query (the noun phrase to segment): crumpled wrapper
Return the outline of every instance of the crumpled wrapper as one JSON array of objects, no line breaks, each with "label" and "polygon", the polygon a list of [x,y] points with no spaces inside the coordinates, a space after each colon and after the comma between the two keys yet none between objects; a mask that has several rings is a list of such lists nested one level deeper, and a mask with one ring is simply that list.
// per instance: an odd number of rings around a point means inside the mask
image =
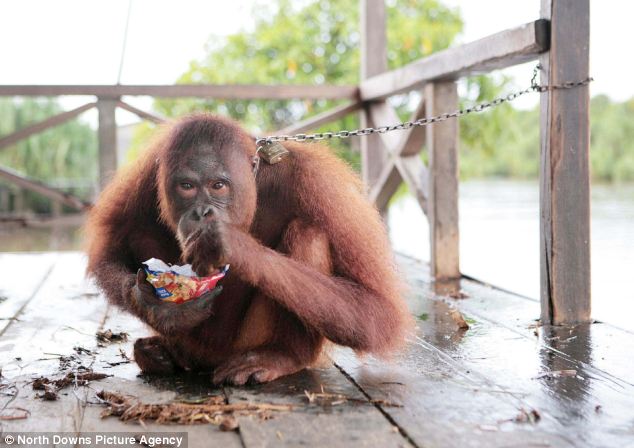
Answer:
[{"label": "crumpled wrapper", "polygon": [[153,286],[157,297],[169,302],[182,303],[198,298],[206,292],[214,288],[217,284],[226,274],[230,265],[225,265],[210,276],[206,277],[199,277],[193,270],[190,264],[181,266],[177,265],[169,265],[159,259],[151,258],[143,263],[147,281]]}]

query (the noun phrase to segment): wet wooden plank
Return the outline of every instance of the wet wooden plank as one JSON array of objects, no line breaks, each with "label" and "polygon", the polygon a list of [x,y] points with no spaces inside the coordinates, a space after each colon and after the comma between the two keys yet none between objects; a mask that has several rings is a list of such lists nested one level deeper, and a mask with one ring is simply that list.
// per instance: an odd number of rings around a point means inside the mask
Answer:
[{"label": "wet wooden plank", "polygon": [[95,342],[95,332],[100,326],[105,316],[106,304],[96,291],[85,278],[85,258],[77,253],[59,253],[51,272],[37,292],[18,316],[19,320],[11,322],[0,338],[0,351],[3,355],[3,359],[19,357],[21,359],[3,363],[2,370],[5,377],[42,373],[48,373],[51,367],[56,367],[57,363],[55,359],[40,360],[44,357],[53,358],[57,355],[68,355],[72,353],[75,346],[92,346]]},{"label": "wet wooden plank", "polygon": [[84,279],[85,263],[84,257],[76,253],[61,253],[56,256],[54,267],[39,289],[18,315],[19,320],[11,322],[0,337],[0,352],[2,356],[3,391],[8,392],[0,397],[2,407],[27,409],[30,414],[26,419],[1,422],[3,431],[59,431],[76,432],[81,425],[83,410],[89,391],[85,388],[68,388],[59,393],[58,401],[46,401],[36,398],[37,392],[32,389],[31,381],[38,376],[52,376],[59,372],[60,357],[76,353],[73,347],[94,345],[96,331],[100,326],[106,311],[106,304]]},{"label": "wet wooden plank", "polygon": [[[81,431],[105,430],[120,431],[159,431],[186,430],[189,434],[189,442],[209,440],[229,447],[243,445],[249,447],[278,446],[321,446],[326,443],[338,446],[361,445],[375,446],[377,442],[384,446],[409,446],[407,442],[372,404],[335,368],[308,371],[265,385],[246,388],[230,388],[224,389],[231,404],[240,402],[293,404],[298,407],[289,412],[272,414],[270,419],[264,420],[257,416],[238,416],[239,434],[235,432],[221,432],[214,426],[185,426],[171,425],[167,427],[145,422],[148,428],[141,428],[137,425],[123,423],[113,418],[102,420],[98,417],[102,408],[90,407],[86,409]],[[99,387],[139,397],[145,402],[167,402],[179,399],[196,399],[221,392],[211,385],[209,374],[194,378],[188,377],[162,378],[156,377],[138,378],[139,369],[133,362],[112,367],[108,364],[120,361],[119,347],[131,357],[133,339],[148,335],[146,327],[134,317],[113,310],[106,320],[104,327],[116,331],[126,331],[130,333],[130,340],[122,344],[113,344],[99,350],[95,364],[95,370],[112,373],[115,377],[99,383]],[[323,387],[324,392],[345,395],[350,401],[334,406],[309,404],[304,391],[321,392]]]},{"label": "wet wooden plank", "polygon": [[[220,432],[215,426],[141,425],[121,422],[115,418],[100,419],[101,405],[88,405],[97,390],[108,389],[140,397],[145,401],[162,402],[203,397],[224,392],[209,384],[209,375],[158,378],[138,377],[139,369],[134,363],[121,363],[120,348],[131,357],[133,340],[149,334],[147,328],[132,316],[110,309],[83,278],[85,259],[79,254],[60,254],[58,262],[37,292],[0,338],[0,351],[6,382],[17,382],[19,396],[9,404],[33,412],[25,421],[1,422],[3,431],[13,430],[120,431],[131,433],[188,431],[190,446],[222,445],[227,447],[284,445],[335,446],[536,446],[626,446],[632,436],[631,408],[634,404],[634,381],[628,365],[634,346],[634,335],[604,324],[540,328],[531,326],[539,313],[539,302],[489,287],[473,280],[463,280],[457,285],[470,296],[462,301],[439,297],[429,278],[429,266],[402,256],[398,261],[413,287],[409,299],[412,313],[420,317],[417,334],[413,336],[407,352],[392,363],[368,359],[362,362],[348,350],[336,351],[336,360],[343,372],[332,368],[309,370],[267,385],[224,390],[231,403],[247,400],[263,403],[294,403],[296,408],[265,421],[255,416],[239,416],[240,431]],[[75,345],[90,349],[94,353],[86,356],[95,371],[113,374],[112,378],[92,383],[89,388],[64,389],[56,403],[35,400],[29,382],[33,375],[55,372],[59,363],[55,356],[43,361],[35,355],[47,353],[71,354]],[[94,332],[100,327],[131,333],[129,342],[96,347]],[[309,403],[303,390],[320,393],[323,385],[324,391],[349,398],[335,405]],[[29,255],[1,255],[0,268],[15,265],[14,272],[19,273],[20,256],[25,269]],[[450,314],[450,306],[458,306],[470,324],[470,330],[459,330]],[[541,418],[535,423],[513,421],[523,410],[537,409]],[[2,287],[28,298],[30,291],[12,283]],[[371,404],[365,394],[386,402]],[[5,405],[7,397],[3,388],[0,405]],[[404,407],[387,406],[387,401]]]},{"label": "wet wooden plank", "polygon": [[[229,400],[234,403],[243,401],[285,404],[292,404],[296,406],[292,411],[285,413],[278,413],[270,420],[264,421],[254,416],[239,417],[240,433],[246,447],[301,446],[317,446],[341,447],[358,446],[405,447],[412,446],[366,397],[335,367],[307,370],[271,383],[250,388],[227,388]],[[317,399],[310,404],[306,393],[324,393],[334,395],[321,402]]]},{"label": "wet wooden plank", "polygon": [[434,447],[458,446],[463,447],[502,447],[513,446],[519,441],[526,446],[548,446],[571,447],[576,446],[566,440],[564,426],[548,431],[529,423],[513,421],[522,413],[522,409],[531,410],[530,406],[521,395],[512,394],[498,386],[494,380],[470,369],[460,362],[455,360],[421,337],[410,344],[406,352],[392,363],[371,359],[362,361],[346,349],[336,353],[336,363],[350,375],[371,398],[399,404],[403,407],[381,406],[383,410],[417,446]]},{"label": "wet wooden plank", "polygon": [[[550,327],[544,341],[547,345],[551,345],[564,356],[575,359],[583,352],[595,353],[590,358],[590,365],[608,375],[630,384],[634,384],[634,372],[631,367],[630,354],[634,352],[634,333],[605,323],[598,323],[590,325],[580,325],[576,331],[583,332],[590,328],[588,335],[580,338],[583,343],[572,345],[568,343],[575,341],[574,334],[565,334],[574,331],[574,327]],[[464,311],[487,320],[498,326],[505,327],[531,340],[535,338],[535,330],[541,337],[545,330],[536,327],[539,317],[539,301],[507,292],[474,280],[462,279],[459,287],[469,295],[469,299],[457,302]],[[426,263],[406,257],[399,257],[399,263],[412,281],[415,288],[430,294],[429,268]],[[580,348],[584,343],[587,348]]]},{"label": "wet wooden plank", "polygon": [[[225,392],[230,403],[246,401],[257,403],[290,403],[298,406],[290,412],[272,414],[270,420],[263,420],[257,416],[238,416],[239,432],[220,432],[216,426],[163,426],[147,423],[145,429],[133,424],[125,424],[113,418],[101,420],[99,416],[101,408],[87,407],[81,431],[92,431],[99,428],[115,431],[157,431],[188,430],[190,444],[210,440],[215,444],[230,447],[243,445],[247,447],[288,446],[322,446],[327,443],[336,446],[364,445],[373,446],[408,446],[407,442],[372,404],[336,369],[330,368],[303,372],[270,384],[246,388],[226,388]],[[122,344],[112,344],[99,350],[95,364],[95,370],[114,374],[115,378],[99,383],[99,387],[140,397],[145,401],[168,402],[177,399],[195,399],[220,393],[219,389],[211,385],[210,376],[165,378],[138,378],[139,370],[135,363],[109,366],[121,360],[119,348],[132,358],[132,343],[136,339],[150,334],[146,326],[134,317],[112,309],[103,326],[116,332],[125,331],[131,335],[129,341]],[[339,394],[349,397],[351,401],[336,406],[324,406],[309,404],[304,391],[321,392],[323,387],[324,392]]]},{"label": "wet wooden plank", "polygon": [[[119,393],[140,399],[143,403],[166,403],[185,400],[200,399],[213,395],[222,395],[223,391],[211,385],[210,375],[173,377],[141,377],[139,367],[133,362],[126,363],[121,354],[133,359],[133,344],[136,339],[151,335],[150,329],[134,316],[111,307],[102,327],[116,332],[126,332],[130,335],[126,342],[106,344],[102,347],[96,348],[95,371],[108,373],[114,376],[94,385],[94,391],[105,390]],[[234,431],[223,432],[216,426],[207,424],[197,425],[162,425],[148,421],[141,425],[134,422],[123,422],[115,417],[100,418],[104,407],[96,405],[86,407],[80,431],[84,433],[95,432],[122,432],[138,434],[188,432],[188,446],[193,447],[214,445],[229,448],[240,448],[242,444],[238,433]]]},{"label": "wet wooden plank", "polygon": [[[516,296],[507,294],[474,282],[463,282],[463,289],[470,294],[476,294],[485,289],[491,291],[485,300],[466,301],[463,306],[465,310],[489,320],[495,325],[506,327],[527,338],[534,338],[535,330],[545,343],[565,356],[585,363],[609,375],[634,385],[634,372],[631,367],[631,353],[634,353],[634,335],[630,332],[604,323],[584,324],[573,326],[535,328],[539,314],[538,302]],[[580,340],[573,344],[576,338]]]},{"label": "wet wooden plank", "polygon": [[[12,326],[0,340],[0,349],[13,358],[19,353],[21,359],[6,363],[4,367],[7,379],[18,384],[20,395],[12,404],[29,410],[32,414],[28,419],[11,422],[2,427],[8,431],[46,429],[75,432],[118,431],[135,433],[188,431],[190,446],[204,446],[210,441],[228,447],[247,446],[292,445],[299,441],[310,446],[317,446],[333,437],[345,444],[370,444],[374,440],[386,446],[408,446],[406,441],[371,403],[336,369],[302,372],[299,376],[251,389],[234,389],[228,393],[231,401],[249,400],[256,402],[291,402],[297,405],[296,409],[264,421],[247,416],[240,416],[241,432],[222,432],[213,425],[184,426],[180,425],[158,425],[147,421],[144,427],[133,423],[124,423],[115,418],[101,419],[102,406],[85,404],[95,402],[94,392],[103,389],[139,397],[145,402],[166,402],[215,395],[223,392],[211,385],[209,375],[194,378],[188,377],[152,378],[138,377],[139,370],[135,363],[122,363],[121,351],[131,358],[133,341],[150,333],[138,319],[113,309],[106,310],[105,301],[94,293],[90,284],[83,282],[84,258],[77,254],[62,255],[47,281],[22,315],[23,320]],[[35,399],[29,382],[34,375],[56,373],[58,364],[56,354],[67,355],[74,352],[73,347],[82,347],[92,352],[87,358],[94,371],[112,374],[112,378],[92,383],[89,388],[70,388],[61,392],[57,402],[44,402]],[[304,391],[321,392],[322,388],[327,392],[345,395],[351,400],[336,406],[313,405],[307,402]],[[127,342],[96,347],[95,331],[100,328],[129,332],[130,338]]]},{"label": "wet wooden plank", "polygon": [[56,253],[36,254],[1,253],[0,258],[0,271],[4,280],[0,286],[0,337],[6,328],[18,315],[20,311],[34,296],[41,286],[43,281],[48,277],[57,257]]},{"label": "wet wooden plank", "polygon": [[418,280],[415,284],[417,293],[411,303],[412,311],[426,319],[420,322],[419,337],[462,365],[464,369],[482,375],[491,380],[500,394],[520,397],[527,408],[536,408],[542,417],[536,427],[548,433],[560,435],[575,446],[604,446],[621,445],[632,436],[630,408],[634,405],[634,387],[630,382],[631,374],[620,378],[603,370],[596,361],[606,364],[603,348],[606,344],[593,343],[594,334],[605,332],[606,325],[583,325],[575,327],[551,327],[535,329],[529,316],[537,316],[540,310],[538,302],[489,288],[471,281],[462,281],[461,286],[470,298],[449,302],[461,310],[472,328],[466,331],[458,331],[448,312],[448,304],[436,298],[432,285],[420,278],[422,263],[401,263],[408,275],[418,273]]}]

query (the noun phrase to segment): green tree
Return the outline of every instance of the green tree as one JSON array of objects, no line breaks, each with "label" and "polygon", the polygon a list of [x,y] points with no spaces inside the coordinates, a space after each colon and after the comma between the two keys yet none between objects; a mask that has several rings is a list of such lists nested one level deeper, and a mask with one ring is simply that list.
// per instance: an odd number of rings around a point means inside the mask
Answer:
[{"label": "green tree", "polygon": [[[30,137],[0,151],[0,165],[13,169],[25,175],[86,197],[92,191],[91,187],[97,177],[97,146],[95,132],[87,124],[74,120]],[[56,101],[49,99],[28,99],[21,101],[0,98],[0,135],[6,135],[59,113],[63,111]],[[26,195],[27,205],[36,211],[45,212],[49,210],[50,206],[48,199],[30,193]]]},{"label": "green tree", "polygon": [[[275,2],[258,1],[253,8],[254,25],[252,30],[244,30],[226,37],[212,36],[207,45],[205,58],[190,63],[190,68],[178,79],[178,83],[313,84],[357,84],[359,80],[359,0],[316,0],[298,3],[286,0]],[[457,10],[444,6],[437,0],[393,0],[388,2],[388,60],[390,68],[395,68],[449,46],[460,31],[463,25]],[[177,116],[194,111],[208,110],[233,117],[256,133],[279,129],[334,106],[338,102],[325,100],[309,101],[234,101],[193,99],[183,100],[162,99],[155,102],[155,109],[167,116]],[[358,164],[358,155],[349,150],[350,141],[332,141],[340,154],[353,164]],[[328,129],[347,129],[359,127],[357,115],[352,115],[328,125]],[[149,126],[145,124],[139,132],[146,135]],[[407,104],[407,97],[400,103]]]},{"label": "green tree", "polygon": [[[485,112],[468,115],[460,118],[460,169],[462,178],[479,177],[513,177],[524,178],[537,176],[539,171],[539,114],[532,110],[517,110],[509,102],[497,107],[489,109]],[[461,100],[462,107],[488,101],[520,88],[507,77],[497,80],[491,76],[477,76],[467,80],[467,96]]]},{"label": "green tree", "polygon": [[[280,0],[276,2],[259,1],[253,8],[253,27],[225,37],[212,36],[207,45],[205,57],[191,63],[189,69],[178,79],[179,83],[244,84],[357,84],[359,80],[359,21],[358,0],[309,0],[301,2]],[[533,178],[539,174],[539,110],[518,110],[509,103],[482,113],[469,115],[460,119],[460,163],[462,178],[491,176]],[[462,28],[462,22],[458,11],[444,6],[437,0],[388,0],[388,68],[395,68],[450,46]],[[631,118],[634,101],[616,104],[599,97],[592,100],[592,144],[591,159],[594,178],[598,180],[634,180],[634,122]],[[235,101],[192,99],[184,100],[163,99],[155,101],[155,109],[167,116],[178,116],[194,111],[206,110],[233,117],[258,134],[279,129],[334,106],[335,101]],[[474,76],[463,81],[461,105],[472,105],[524,87],[528,83],[528,79],[515,82],[501,75]],[[359,156],[350,147],[354,140],[330,141],[339,154],[358,168]],[[315,131],[351,129],[359,126],[358,117],[354,114],[335,122]],[[392,99],[401,117],[405,119],[414,103],[407,94]],[[138,128],[134,146],[138,149],[151,133],[152,125],[144,124]]]},{"label": "green tree", "polygon": [[602,181],[634,181],[634,98],[624,102],[612,102],[606,95],[600,95],[593,98],[591,102],[591,146],[590,159],[593,178]]},{"label": "green tree", "polygon": [[[539,106],[528,110],[518,110],[507,104],[482,114],[474,114],[461,119],[461,172],[464,177],[489,177],[493,176],[519,178],[536,178],[539,174],[539,153],[540,149],[539,136]],[[614,102],[604,95],[599,95],[591,99],[590,110],[591,131],[590,148],[590,160],[592,179],[599,182],[615,182],[634,181],[634,98],[624,102]],[[482,99],[488,100],[492,95],[486,94]]]}]

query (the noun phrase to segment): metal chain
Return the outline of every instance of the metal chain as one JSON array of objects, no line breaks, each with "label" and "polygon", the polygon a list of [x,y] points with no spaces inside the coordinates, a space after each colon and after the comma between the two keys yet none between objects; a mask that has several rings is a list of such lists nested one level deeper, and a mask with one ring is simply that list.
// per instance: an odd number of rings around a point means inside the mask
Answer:
[{"label": "metal chain", "polygon": [[351,130],[344,130],[336,132],[327,132],[308,134],[301,133],[292,135],[276,135],[258,138],[256,140],[257,149],[256,154],[266,145],[274,142],[291,141],[303,142],[308,141],[316,141],[335,138],[343,139],[355,136],[365,136],[373,134],[381,134],[397,130],[406,130],[416,126],[425,126],[470,114],[486,110],[514,100],[519,97],[532,92],[545,92],[551,90],[570,89],[586,85],[593,81],[592,76],[580,81],[567,82],[557,85],[547,86],[537,84],[537,77],[542,66],[538,64],[534,69],[530,87],[523,90],[514,92],[487,102],[480,103],[474,106],[435,116],[422,118],[414,121],[407,121],[396,124],[378,127],[373,127]]}]

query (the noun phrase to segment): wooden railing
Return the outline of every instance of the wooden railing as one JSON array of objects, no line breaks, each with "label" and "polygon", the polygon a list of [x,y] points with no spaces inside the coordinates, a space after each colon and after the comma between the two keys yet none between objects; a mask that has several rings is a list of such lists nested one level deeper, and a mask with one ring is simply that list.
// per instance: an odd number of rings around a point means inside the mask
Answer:
[{"label": "wooden railing", "polygon": [[[113,86],[0,86],[0,96],[93,95],[97,101],[45,120],[0,139],[0,150],[24,138],[68,120],[95,106],[99,112],[99,147],[100,181],[103,186],[117,166],[115,108],[120,107],[148,120],[160,123],[163,119],[121,101],[121,96],[147,95],[158,97],[201,97],[229,99],[349,99],[347,103],[278,131],[282,133],[297,133],[311,130],[360,110],[362,126],[383,126],[401,121],[387,101],[390,96],[420,90],[422,97],[411,118],[416,119],[458,110],[457,79],[539,59],[542,65],[541,84],[553,85],[588,78],[589,0],[542,0],[541,19],[458,47],[439,52],[392,71],[387,70],[386,14],[384,0],[361,0],[362,67],[360,86],[238,85]],[[541,319],[544,324],[562,324],[590,321],[590,263],[589,252],[588,87],[584,86],[568,90],[552,90],[541,93],[540,251],[541,255]],[[406,131],[367,136],[361,141],[362,174],[370,198],[382,212],[402,182],[406,183],[430,222],[431,271],[438,281],[459,279],[458,172],[458,120],[448,120],[425,128],[415,127]],[[18,183],[60,201],[59,191],[22,177]],[[64,202],[84,209],[84,205],[64,195]],[[16,174],[0,171],[0,176],[16,182]],[[420,153],[425,148],[429,165],[423,163]]]}]

